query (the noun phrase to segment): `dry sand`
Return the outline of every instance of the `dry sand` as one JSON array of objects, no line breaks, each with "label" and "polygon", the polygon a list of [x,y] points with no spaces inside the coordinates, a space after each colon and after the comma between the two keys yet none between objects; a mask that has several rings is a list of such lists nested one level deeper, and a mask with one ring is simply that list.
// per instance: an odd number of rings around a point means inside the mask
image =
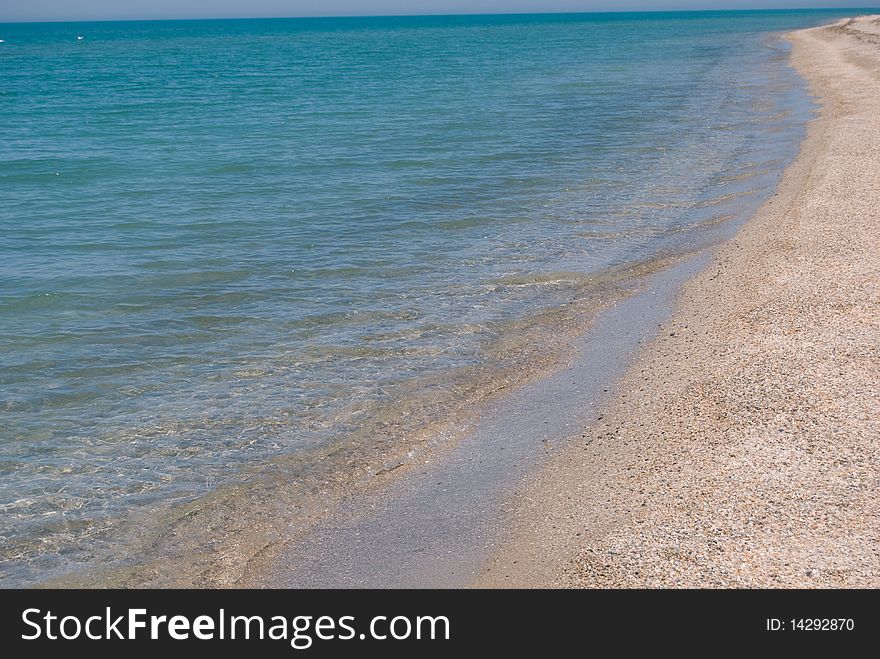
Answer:
[{"label": "dry sand", "polygon": [[819,118],[812,123],[798,158],[786,172],[775,195],[732,241],[717,250],[709,268],[683,288],[674,318],[638,358],[603,417],[585,432],[587,438],[569,441],[517,494],[507,543],[478,586],[649,587],[880,587],[880,498],[877,491],[880,448],[880,17],[874,16],[790,34],[793,61],[823,105]]}]

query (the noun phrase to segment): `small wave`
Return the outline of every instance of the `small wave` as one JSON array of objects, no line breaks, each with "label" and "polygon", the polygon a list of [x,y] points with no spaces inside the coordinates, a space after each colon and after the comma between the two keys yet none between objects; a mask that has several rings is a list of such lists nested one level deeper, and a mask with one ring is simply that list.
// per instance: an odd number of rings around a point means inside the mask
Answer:
[{"label": "small wave", "polygon": [[522,287],[545,286],[556,286],[575,285],[580,284],[592,278],[582,273],[574,272],[552,272],[539,274],[504,276],[491,283],[496,287]]}]

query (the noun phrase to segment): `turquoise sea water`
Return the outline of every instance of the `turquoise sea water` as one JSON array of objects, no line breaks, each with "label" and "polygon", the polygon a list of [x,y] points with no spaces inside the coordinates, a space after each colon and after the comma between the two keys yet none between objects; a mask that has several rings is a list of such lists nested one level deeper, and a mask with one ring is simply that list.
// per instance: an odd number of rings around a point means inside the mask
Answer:
[{"label": "turquoise sea water", "polygon": [[788,66],[780,31],[824,22],[847,12],[797,12],[254,20],[0,25],[0,566],[0,585],[31,583],[101,559],[93,544],[112,544],[118,523],[157,504],[190,499],[237,478],[244,465],[345,438],[398,393],[481,363],[510,324],[571,300],[586,277],[695,243],[701,227],[746,215],[765,197],[798,143],[811,108],[803,84]]}]

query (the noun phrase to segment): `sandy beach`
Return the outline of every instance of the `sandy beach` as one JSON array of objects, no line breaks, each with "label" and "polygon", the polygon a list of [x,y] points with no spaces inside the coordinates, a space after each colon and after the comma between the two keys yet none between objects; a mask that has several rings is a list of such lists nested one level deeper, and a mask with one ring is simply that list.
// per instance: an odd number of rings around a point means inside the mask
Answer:
[{"label": "sandy beach", "polygon": [[880,587],[880,499],[876,488],[880,458],[880,305],[877,298],[880,266],[880,18],[874,15],[790,34],[793,64],[807,80],[821,107],[796,160],[786,171],[774,196],[733,240],[716,250],[708,267],[682,289],[673,318],[641,352],[621,382],[614,399],[578,438],[564,444],[516,496],[504,546],[478,584],[496,587]]}]

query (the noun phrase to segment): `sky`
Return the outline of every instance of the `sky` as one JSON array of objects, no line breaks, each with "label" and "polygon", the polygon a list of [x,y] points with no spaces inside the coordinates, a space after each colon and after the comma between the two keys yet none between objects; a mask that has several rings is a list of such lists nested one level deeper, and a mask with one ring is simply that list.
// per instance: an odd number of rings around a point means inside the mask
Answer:
[{"label": "sky", "polygon": [[851,7],[867,3],[856,0],[353,0],[0,0],[0,22],[59,20],[95,20],[231,17],[331,16],[336,15],[378,15],[576,11],[611,11],[689,9],[741,9],[819,7]]}]

